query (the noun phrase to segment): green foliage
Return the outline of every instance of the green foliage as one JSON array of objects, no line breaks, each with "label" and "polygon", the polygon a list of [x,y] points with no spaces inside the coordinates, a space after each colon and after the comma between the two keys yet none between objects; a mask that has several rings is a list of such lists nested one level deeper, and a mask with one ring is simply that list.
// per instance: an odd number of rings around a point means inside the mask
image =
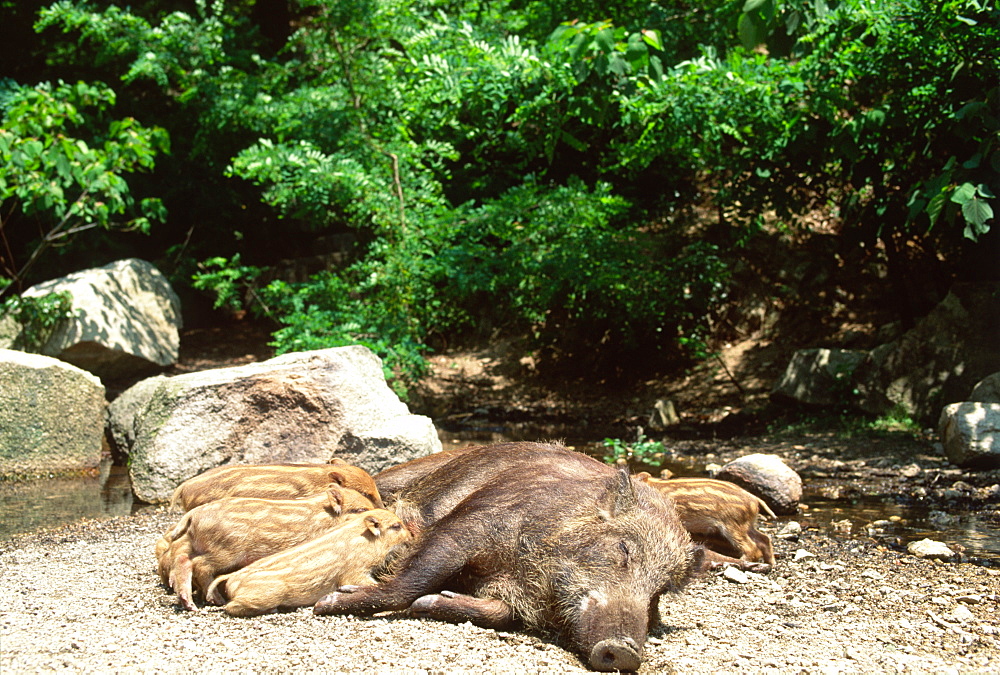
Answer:
[{"label": "green foliage", "polygon": [[[281,351],[362,341],[377,350],[402,381],[417,376],[422,351],[443,338],[503,330],[530,333],[544,355],[581,367],[618,365],[640,353],[647,367],[675,358],[705,358],[713,314],[729,293],[729,265],[765,217],[801,226],[818,210],[837,216],[845,246],[879,243],[891,260],[916,248],[947,259],[990,234],[1000,180],[997,4],[983,0],[862,0],[626,1],[609,21],[607,7],[586,0],[417,3],[406,0],[302,0],[288,5],[292,30],[268,50],[250,5],[196,0],[192,13],[102,8],[61,0],[41,13],[37,26],[60,60],[85,47],[105,79],[118,78],[143,117],[168,127],[181,145],[166,182],[176,204],[209,221],[171,238],[209,249],[194,285],[216,291],[219,307],[248,302],[281,324],[274,341]],[[310,254],[317,237],[351,231],[361,244],[343,269],[296,284],[261,284],[260,268],[278,258]],[[131,123],[105,133],[124,148],[108,153],[148,169],[159,146],[152,131]],[[28,207],[58,211],[58,193],[39,178]],[[693,226],[677,215],[695,204],[719,215],[716,223]],[[105,209],[128,203],[122,181],[107,178],[120,199],[101,198]],[[26,162],[40,152],[29,138],[20,151]],[[79,39],[72,49],[58,41],[54,28]],[[123,135],[130,131],[145,145],[126,146]],[[106,108],[112,103],[100,92],[88,95]]]},{"label": "green foliage", "polygon": [[365,293],[377,293],[374,282],[369,288],[349,284],[337,275],[327,273],[316,276],[306,283],[293,285],[274,281],[262,290],[262,296],[278,313],[282,327],[274,333],[272,345],[281,353],[359,344],[367,347],[382,358],[386,377],[397,393],[405,399],[409,387],[426,372],[426,363],[423,358],[424,346],[416,340],[407,323],[390,314],[383,313],[384,306],[366,300]]},{"label": "green foliage", "polygon": [[[459,210],[459,220],[434,233],[444,238],[432,242],[433,258],[428,263],[431,282],[450,312],[461,311],[456,328],[490,319],[533,333],[541,346],[594,365],[593,355],[586,352],[601,343],[604,356],[614,361],[643,352],[654,364],[658,354],[668,358],[682,351],[682,339],[694,340],[703,332],[709,309],[725,296],[727,273],[713,245],[699,243],[658,256],[657,245],[647,234],[620,222],[630,205],[603,183],[590,190],[577,179],[564,186],[543,185],[531,180],[480,206],[468,205]],[[429,317],[427,325],[448,326],[445,316]]]},{"label": "green foliage", "polygon": [[[238,253],[231,260],[221,257],[207,259],[199,264],[200,271],[192,275],[192,286],[198,290],[210,292],[216,297],[212,306],[216,309],[224,307],[233,312],[237,312],[246,309],[245,297],[256,294],[256,283],[261,274],[260,268],[242,265]],[[267,309],[262,305],[250,304],[257,314]]]},{"label": "green foliage", "polygon": [[903,404],[896,404],[891,410],[875,419],[870,422],[870,427],[873,431],[880,432],[903,432],[912,435],[918,435],[922,430],[920,425],[912,416],[911,411],[906,408]]},{"label": "green foliage", "polygon": [[0,234],[6,242],[11,230],[41,226],[41,240],[27,261],[19,266],[12,260],[6,262],[5,272],[17,281],[22,281],[37,257],[50,246],[64,242],[76,234],[92,228],[148,230],[152,221],[164,219],[165,212],[159,199],[143,199],[138,206],[138,213],[124,174],[153,169],[155,156],[168,150],[168,137],[164,129],[144,126],[132,118],[106,120],[106,112],[115,104],[115,93],[103,84],[44,83],[31,87],[13,87],[3,98],[3,124],[0,130]]},{"label": "green foliage", "polygon": [[647,439],[640,429],[635,443],[627,443],[620,439],[605,438],[603,444],[607,452],[602,458],[605,463],[614,464],[623,461],[629,464],[642,464],[650,466],[660,466],[664,463],[665,449],[663,442]]},{"label": "green foliage", "polygon": [[13,296],[5,300],[0,307],[0,317],[12,317],[21,328],[13,344],[13,348],[31,352],[38,352],[44,346],[60,323],[72,316],[72,298],[69,292],[58,292],[36,297]]}]

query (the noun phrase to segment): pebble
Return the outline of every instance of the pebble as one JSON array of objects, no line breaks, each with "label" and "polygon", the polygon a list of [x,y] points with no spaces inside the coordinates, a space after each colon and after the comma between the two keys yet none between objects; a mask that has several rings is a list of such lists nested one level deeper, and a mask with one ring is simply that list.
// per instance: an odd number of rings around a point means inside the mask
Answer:
[{"label": "pebble", "polygon": [[949,559],[954,556],[954,552],[944,543],[925,538],[922,540],[910,542],[907,546],[907,551],[914,556],[921,558],[944,559]]},{"label": "pebble", "polygon": [[788,521],[783,527],[775,536],[780,539],[797,541],[801,535],[802,531],[801,525],[796,521]]},{"label": "pebble", "polygon": [[975,616],[965,605],[959,604],[952,611],[950,616],[956,621],[963,624],[975,620]]},{"label": "pebble", "polygon": [[749,583],[750,580],[746,573],[736,567],[731,566],[727,566],[723,572],[722,576],[728,580],[735,583],[744,584]]}]

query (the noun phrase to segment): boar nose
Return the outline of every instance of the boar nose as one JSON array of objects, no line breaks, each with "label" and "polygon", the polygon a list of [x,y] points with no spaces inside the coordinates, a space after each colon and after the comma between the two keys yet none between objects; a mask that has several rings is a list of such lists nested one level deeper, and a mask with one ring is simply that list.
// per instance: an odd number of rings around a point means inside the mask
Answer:
[{"label": "boar nose", "polygon": [[590,658],[590,665],[594,670],[603,671],[636,671],[641,664],[640,649],[635,640],[629,637],[613,637],[598,642],[591,651]]}]

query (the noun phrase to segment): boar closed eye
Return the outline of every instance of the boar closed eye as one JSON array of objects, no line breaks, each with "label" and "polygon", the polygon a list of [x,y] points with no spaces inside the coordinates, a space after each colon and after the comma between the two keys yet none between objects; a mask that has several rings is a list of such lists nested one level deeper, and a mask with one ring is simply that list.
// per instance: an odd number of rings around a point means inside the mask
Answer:
[{"label": "boar closed eye", "polygon": [[624,541],[620,541],[618,545],[624,556],[623,566],[627,566],[630,561],[630,552],[627,543]]}]

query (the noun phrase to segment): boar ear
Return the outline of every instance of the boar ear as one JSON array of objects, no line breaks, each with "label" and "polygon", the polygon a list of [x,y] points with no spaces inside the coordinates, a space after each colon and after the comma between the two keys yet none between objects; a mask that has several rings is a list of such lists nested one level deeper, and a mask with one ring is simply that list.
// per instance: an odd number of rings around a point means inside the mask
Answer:
[{"label": "boar ear", "polygon": [[365,517],[364,521],[367,528],[375,537],[379,537],[381,533],[381,524],[379,520],[376,516],[369,515]]},{"label": "boar ear", "polygon": [[343,473],[339,471],[331,471],[329,474],[329,478],[331,482],[341,486],[345,486],[347,479]]},{"label": "boar ear", "polygon": [[341,515],[343,508],[343,496],[339,490],[329,489],[327,491],[329,506],[334,515]]},{"label": "boar ear", "polygon": [[627,466],[618,467],[614,489],[614,509],[613,514],[616,516],[626,513],[634,509],[637,505],[637,499],[632,481]]}]

